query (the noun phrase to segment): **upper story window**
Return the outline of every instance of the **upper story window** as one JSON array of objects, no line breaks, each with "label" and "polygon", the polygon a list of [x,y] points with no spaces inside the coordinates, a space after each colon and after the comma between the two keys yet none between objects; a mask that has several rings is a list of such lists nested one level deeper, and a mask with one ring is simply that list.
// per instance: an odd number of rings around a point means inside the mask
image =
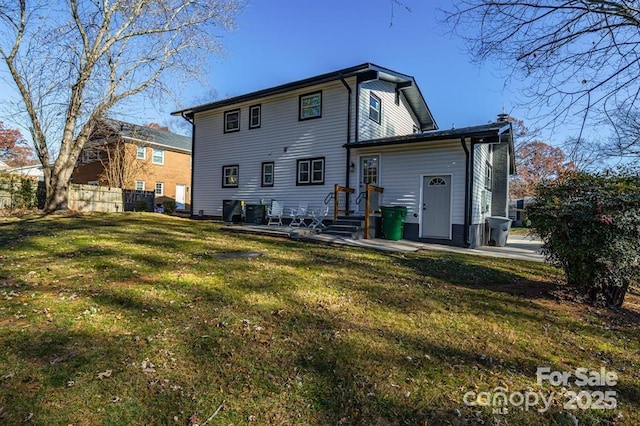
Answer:
[{"label": "upper story window", "polygon": [[146,159],[146,147],[142,146],[137,146],[136,158],[138,159],[142,159],[142,160]]},{"label": "upper story window", "polygon": [[239,169],[239,165],[230,165],[226,166],[223,166],[222,187],[238,187]]},{"label": "upper story window", "polygon": [[88,149],[84,149],[82,152],[82,163],[90,163],[101,159],[101,153],[99,150],[95,150],[90,148]]},{"label": "upper story window", "polygon": [[381,99],[377,96],[371,92],[369,103],[369,118],[379,124],[380,124],[381,120]]},{"label": "upper story window", "polygon": [[240,112],[239,108],[234,110],[224,112],[224,133],[236,132],[240,130]]},{"label": "upper story window", "polygon": [[303,159],[297,161],[297,176],[296,185],[320,185],[324,184],[324,166],[325,158],[314,158],[312,159]]},{"label": "upper story window", "polygon": [[152,160],[153,164],[157,164],[161,165],[164,164],[164,151],[165,150],[153,148]]},{"label": "upper story window", "polygon": [[261,105],[254,105],[249,108],[249,129],[259,128],[261,125]]},{"label": "upper story window", "polygon": [[303,120],[315,118],[320,118],[322,111],[322,91],[312,93],[299,96],[299,120]]}]

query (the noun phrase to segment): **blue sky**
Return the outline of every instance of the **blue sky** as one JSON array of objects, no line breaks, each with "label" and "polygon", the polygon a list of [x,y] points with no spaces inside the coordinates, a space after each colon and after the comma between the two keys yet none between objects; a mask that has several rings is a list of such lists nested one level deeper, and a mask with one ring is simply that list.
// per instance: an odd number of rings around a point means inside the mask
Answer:
[{"label": "blue sky", "polygon": [[[509,113],[524,120],[526,111],[515,108],[518,88],[504,88],[504,80],[495,76],[499,73],[488,64],[480,66],[471,63],[463,49],[462,40],[448,36],[437,18],[437,7],[447,7],[449,1],[404,0],[405,4],[412,8],[410,12],[388,0],[328,0],[320,1],[298,0],[250,0],[238,18],[236,31],[224,33],[223,43],[227,53],[212,59],[207,88],[194,84],[179,98],[182,103],[174,108],[190,106],[208,101],[202,94],[214,88],[221,99],[369,62],[414,76],[441,129],[481,124],[494,120],[503,107]],[[150,119],[166,123],[170,121],[166,116],[174,106],[167,105],[164,111],[146,111]]]},{"label": "blue sky", "polygon": [[[461,127],[486,123],[495,119],[502,109],[530,125],[532,117],[527,117],[527,109],[517,107],[519,99],[517,83],[507,87],[498,70],[490,63],[480,65],[472,64],[460,39],[449,35],[438,19],[438,8],[448,8],[453,0],[401,0],[411,11],[388,0],[247,0],[246,6],[238,16],[236,29],[222,34],[225,54],[212,56],[210,64],[202,64],[203,73],[207,70],[206,84],[192,83],[178,95],[177,104],[167,98],[161,106],[140,100],[135,106],[127,105],[128,114],[119,118],[140,124],[152,121],[176,127],[183,119],[170,116],[171,111],[215,100],[213,96],[206,96],[214,90],[220,98],[238,95],[341,69],[368,62],[414,76],[440,128]],[[568,132],[551,136],[542,132],[543,139],[553,144],[560,144],[568,136]],[[9,92],[0,84],[0,92]]]}]

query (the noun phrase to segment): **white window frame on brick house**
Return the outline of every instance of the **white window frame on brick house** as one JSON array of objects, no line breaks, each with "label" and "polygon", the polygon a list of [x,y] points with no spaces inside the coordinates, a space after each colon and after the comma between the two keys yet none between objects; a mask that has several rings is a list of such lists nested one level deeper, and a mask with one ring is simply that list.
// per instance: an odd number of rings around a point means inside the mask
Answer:
[{"label": "white window frame on brick house", "polygon": [[145,160],[146,158],[146,147],[142,146],[137,146],[136,158],[138,159]]},{"label": "white window frame on brick house", "polygon": [[165,151],[161,149],[155,148],[153,148],[152,157],[152,162],[153,164],[162,165],[164,164]]}]

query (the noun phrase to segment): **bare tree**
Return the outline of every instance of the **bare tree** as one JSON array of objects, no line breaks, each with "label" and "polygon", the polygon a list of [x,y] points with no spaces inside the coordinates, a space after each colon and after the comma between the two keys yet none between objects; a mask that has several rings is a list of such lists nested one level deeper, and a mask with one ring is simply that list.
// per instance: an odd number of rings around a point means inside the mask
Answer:
[{"label": "bare tree", "polygon": [[636,166],[640,164],[640,110],[637,109],[632,111],[618,111],[618,115],[615,118],[616,125],[614,134],[611,138],[610,143],[610,152],[621,159],[627,159],[631,163]]},{"label": "bare tree", "polygon": [[140,94],[156,95],[168,92],[167,80],[174,88],[189,77],[200,77],[207,67],[206,55],[220,48],[217,30],[231,27],[240,6],[239,0],[67,0],[59,3],[42,0],[0,0],[0,55],[21,98],[21,107],[29,124],[28,129],[45,173],[46,195],[45,210],[52,211],[66,207],[66,188],[79,154],[98,121],[107,111],[131,97]]},{"label": "bare tree", "polygon": [[508,1],[480,0],[461,0],[453,3],[452,10],[445,12],[445,21],[452,25],[453,30],[465,39],[470,52],[476,61],[497,60],[506,72],[506,77],[518,79],[525,78],[528,85],[525,94],[531,108],[546,125],[557,125],[577,120],[583,130],[588,123],[599,123],[621,108],[626,114],[638,108],[640,89],[640,10],[638,2],[622,0]]},{"label": "bare tree", "polygon": [[140,176],[144,176],[149,174],[151,169],[150,160],[137,159],[137,146],[131,144],[127,144],[124,140],[117,138],[93,148],[100,153],[99,160],[103,168],[103,170],[99,177],[101,182],[105,183],[111,187],[127,189],[134,189],[135,179]]}]

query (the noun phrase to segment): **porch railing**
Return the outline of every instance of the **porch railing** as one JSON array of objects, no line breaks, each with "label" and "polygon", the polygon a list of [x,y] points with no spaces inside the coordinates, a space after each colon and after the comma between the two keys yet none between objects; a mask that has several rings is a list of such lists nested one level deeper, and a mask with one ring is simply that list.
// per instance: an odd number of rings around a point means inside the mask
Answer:
[{"label": "porch railing", "polygon": [[348,208],[351,195],[355,193],[355,190],[352,188],[344,187],[336,184],[334,188],[334,220],[337,220],[340,214],[348,215],[354,211]]},{"label": "porch railing", "polygon": [[380,206],[382,199],[382,195],[384,191],[384,188],[369,184],[367,183],[365,193],[365,227],[364,238],[367,239],[369,238],[370,217],[375,214],[380,214]]}]

